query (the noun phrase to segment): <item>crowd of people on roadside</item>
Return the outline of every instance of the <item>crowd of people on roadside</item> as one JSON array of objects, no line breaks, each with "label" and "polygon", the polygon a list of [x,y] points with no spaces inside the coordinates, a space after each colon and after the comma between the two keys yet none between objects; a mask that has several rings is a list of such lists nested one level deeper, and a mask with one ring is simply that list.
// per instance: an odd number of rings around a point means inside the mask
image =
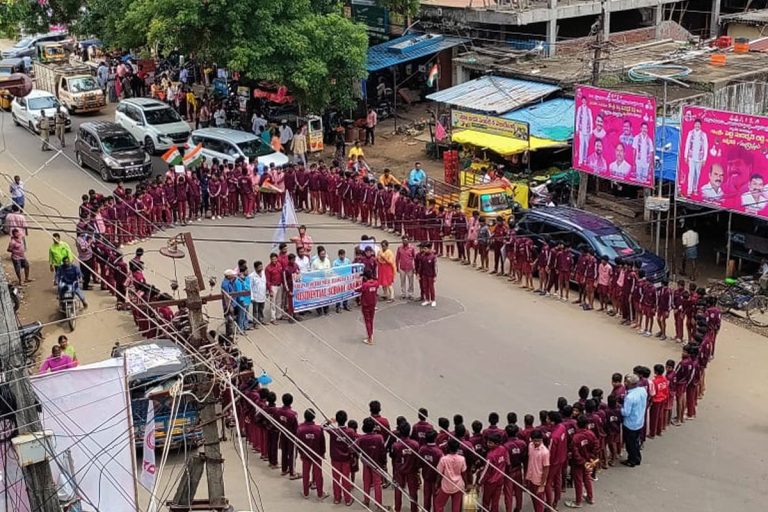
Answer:
[{"label": "crowd of people on roadside", "polygon": [[[543,512],[546,504],[556,509],[568,487],[573,485],[574,499],[562,502],[573,509],[596,501],[593,485],[599,471],[614,465],[626,451],[622,465],[632,468],[641,464],[644,441],[663,435],[669,425],[679,426],[696,417],[698,401],[705,395],[705,369],[713,355],[720,319],[708,316],[705,300],[695,304],[695,326],[678,362],[671,360],[650,367],[636,366],[630,374],[613,373],[610,392],[606,398],[602,389],[579,388],[575,403],[564,397],[557,398],[556,409],[525,415],[520,427],[517,412],[508,412],[506,426],[501,427],[499,413],[490,412],[487,425],[476,419],[468,428],[461,413],[453,416],[453,428],[448,418],[438,418],[436,427],[430,420],[427,409],[419,409],[417,420],[411,425],[405,417],[398,417],[394,426],[383,416],[380,401],[370,401],[370,416],[357,423],[343,409],[320,425],[315,410],[305,409],[301,423],[290,393],[283,394],[279,406],[277,394],[259,383],[252,373],[241,374],[239,385],[247,400],[240,399],[236,409],[243,436],[271,469],[281,469],[283,476],[302,480],[302,496],[308,499],[313,488],[319,500],[327,499],[322,468],[329,455],[334,504],[354,504],[352,487],[358,472],[362,471],[362,502],[383,509],[383,488],[394,486],[394,511],[401,512],[404,506],[415,512],[420,508],[442,512],[449,501],[453,512],[460,512],[465,493],[479,492],[483,511],[499,512],[503,496],[506,512],[521,511],[524,491],[530,495],[534,511]],[[301,460],[300,472],[294,460],[297,454]]]}]

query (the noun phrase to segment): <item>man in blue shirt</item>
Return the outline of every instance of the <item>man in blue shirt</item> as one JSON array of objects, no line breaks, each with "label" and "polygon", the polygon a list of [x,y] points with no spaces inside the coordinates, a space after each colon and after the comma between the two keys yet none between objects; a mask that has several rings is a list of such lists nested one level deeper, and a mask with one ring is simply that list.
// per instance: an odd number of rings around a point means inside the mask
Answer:
[{"label": "man in blue shirt", "polygon": [[80,282],[82,278],[82,275],[79,267],[71,264],[68,257],[63,257],[62,264],[59,268],[59,282],[58,280],[59,298],[66,288],[70,287],[75,296],[81,301],[83,308],[87,308],[88,305],[83,292],[80,287]]},{"label": "man in blue shirt", "polygon": [[[348,257],[346,257],[346,253],[344,249],[340,249],[338,252],[338,257],[332,263],[333,268],[352,264]],[[342,301],[344,302],[337,303],[335,309],[336,313],[340,313],[342,306],[345,311],[350,311],[347,300]]]},{"label": "man in blue shirt", "polygon": [[[229,269],[224,272],[225,277],[221,284],[222,300],[222,305],[224,316],[237,320],[238,309],[237,298],[230,295],[238,291],[237,274],[234,270]],[[227,321],[227,334],[230,335],[230,321]]]},{"label": "man in blue shirt", "polygon": [[646,388],[638,386],[639,378],[633,374],[627,374],[624,380],[624,384],[627,392],[622,405],[623,429],[623,435],[627,452],[627,459],[621,463],[629,467],[633,467],[641,464],[640,438],[646,415],[648,394]]},{"label": "man in blue shirt", "polygon": [[417,191],[425,186],[426,180],[426,175],[425,171],[421,167],[421,162],[416,162],[414,168],[410,171],[407,182],[410,194],[412,197],[416,195]]}]

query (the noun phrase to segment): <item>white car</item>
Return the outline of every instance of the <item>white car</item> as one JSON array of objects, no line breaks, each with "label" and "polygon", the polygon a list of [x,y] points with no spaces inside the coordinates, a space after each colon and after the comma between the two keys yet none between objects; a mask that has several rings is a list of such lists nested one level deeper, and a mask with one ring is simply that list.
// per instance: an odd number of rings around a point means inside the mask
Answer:
[{"label": "white car", "polygon": [[54,120],[57,112],[62,112],[66,115],[65,128],[68,132],[71,128],[71,120],[68,112],[66,108],[62,106],[56,96],[46,91],[37,89],[33,89],[27,97],[15,97],[11,105],[11,113],[14,124],[24,126],[35,133],[39,133],[39,122],[43,112],[49,118],[50,126],[50,133],[53,134],[54,128]]},{"label": "white car", "polygon": [[233,162],[239,157],[243,157],[248,161],[253,156],[258,157],[258,162],[268,167],[273,163],[277,166],[282,166],[289,163],[289,159],[285,154],[275,151],[258,137],[249,132],[225,128],[204,128],[193,131],[187,145],[188,149],[202,143],[202,153],[209,160],[215,158],[222,162],[228,161]]},{"label": "white car", "polygon": [[188,123],[184,121],[174,109],[158,100],[150,98],[131,98],[120,101],[117,107],[115,115],[115,122],[130,132],[142,145],[147,153],[153,154],[159,151],[164,151],[175,145],[181,146],[188,141],[191,130]]}]

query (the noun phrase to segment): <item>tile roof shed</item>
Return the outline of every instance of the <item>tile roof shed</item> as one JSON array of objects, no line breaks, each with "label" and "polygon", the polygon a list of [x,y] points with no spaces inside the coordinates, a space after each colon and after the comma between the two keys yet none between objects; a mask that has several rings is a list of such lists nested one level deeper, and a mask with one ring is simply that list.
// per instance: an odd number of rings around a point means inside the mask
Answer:
[{"label": "tile roof shed", "polygon": [[369,47],[367,57],[367,72],[373,72],[437,53],[471,41],[469,39],[447,36],[440,34],[425,34],[411,33],[381,44]]},{"label": "tile roof shed", "polygon": [[429,95],[427,99],[478,112],[493,114],[500,114],[516,109],[547,96],[559,90],[558,86],[532,81],[514,79],[488,75]]}]

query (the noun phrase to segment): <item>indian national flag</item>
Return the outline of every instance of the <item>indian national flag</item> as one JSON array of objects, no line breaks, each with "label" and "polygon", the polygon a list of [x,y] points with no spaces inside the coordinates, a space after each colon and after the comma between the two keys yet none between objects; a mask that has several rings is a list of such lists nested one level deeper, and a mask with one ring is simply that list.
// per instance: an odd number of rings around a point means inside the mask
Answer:
[{"label": "indian national flag", "polygon": [[182,156],[178,150],[177,146],[173,145],[163,154],[161,158],[170,165],[178,165],[182,164]]},{"label": "indian national flag", "polygon": [[202,144],[198,144],[186,152],[183,158],[183,163],[187,168],[191,168],[201,163],[204,157],[202,153]]},{"label": "indian national flag", "polygon": [[433,87],[436,83],[436,82],[439,77],[439,68],[436,62],[431,68],[428,74],[427,79],[427,83],[428,87]]}]

